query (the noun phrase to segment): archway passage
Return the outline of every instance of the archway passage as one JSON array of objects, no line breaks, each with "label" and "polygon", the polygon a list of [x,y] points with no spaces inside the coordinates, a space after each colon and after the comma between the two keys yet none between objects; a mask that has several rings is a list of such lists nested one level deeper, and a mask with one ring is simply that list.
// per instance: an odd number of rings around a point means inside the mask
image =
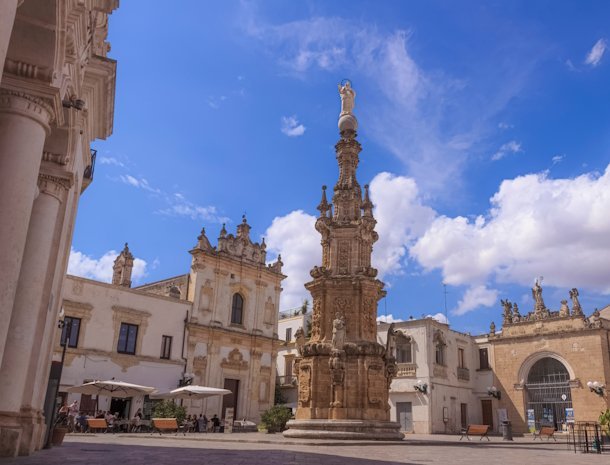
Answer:
[{"label": "archway passage", "polygon": [[566,420],[566,409],[572,409],[571,390],[569,384],[570,376],[568,371],[562,363],[554,358],[547,357],[539,360],[532,366],[528,374],[526,385],[526,409],[533,412],[536,426],[553,426],[557,429],[561,429]]}]

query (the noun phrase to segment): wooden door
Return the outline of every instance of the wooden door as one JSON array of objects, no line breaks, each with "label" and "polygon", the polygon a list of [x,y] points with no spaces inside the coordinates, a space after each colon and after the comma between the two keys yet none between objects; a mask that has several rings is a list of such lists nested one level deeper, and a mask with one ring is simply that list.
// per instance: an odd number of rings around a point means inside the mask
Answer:
[{"label": "wooden door", "polygon": [[489,425],[491,430],[493,430],[493,414],[492,401],[488,399],[484,400],[481,400],[482,410],[482,424]]},{"label": "wooden door", "polygon": [[234,414],[233,418],[235,419],[239,418],[238,413],[238,406],[239,384],[239,380],[226,378],[224,381],[224,388],[230,390],[232,394],[223,395],[223,401],[222,406],[221,417],[224,418],[225,414],[227,408],[234,408]]}]

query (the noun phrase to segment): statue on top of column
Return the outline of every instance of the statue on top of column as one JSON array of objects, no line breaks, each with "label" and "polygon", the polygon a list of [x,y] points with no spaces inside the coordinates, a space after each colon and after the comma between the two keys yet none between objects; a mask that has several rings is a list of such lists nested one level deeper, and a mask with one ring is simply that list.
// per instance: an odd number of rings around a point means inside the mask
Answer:
[{"label": "statue on top of column", "polygon": [[356,94],[351,86],[351,82],[349,80],[345,80],[345,84],[338,84],[338,87],[341,98],[341,111],[340,115],[352,114],[353,109],[355,105],[355,98]]}]

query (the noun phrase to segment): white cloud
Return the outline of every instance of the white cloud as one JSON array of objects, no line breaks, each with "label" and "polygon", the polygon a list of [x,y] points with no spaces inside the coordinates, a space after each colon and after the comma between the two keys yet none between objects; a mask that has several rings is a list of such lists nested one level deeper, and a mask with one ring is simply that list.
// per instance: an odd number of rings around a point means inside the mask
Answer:
[{"label": "white cloud", "polygon": [[381,279],[387,274],[401,274],[404,265],[403,258],[407,255],[408,247],[413,244],[415,240],[423,234],[436,215],[433,209],[422,204],[416,183],[413,179],[402,176],[398,176],[385,172],[376,175],[370,185],[371,199],[375,206],[374,215],[378,223],[376,229],[380,237],[378,242],[374,245],[373,264],[379,271],[379,275]]},{"label": "white cloud", "polygon": [[128,185],[145,190],[152,193],[159,194],[161,193],[161,190],[157,188],[153,188],[145,178],[137,178],[128,174],[120,175],[119,178],[122,182]]},{"label": "white cloud", "polygon": [[[286,72],[298,79],[307,79],[310,72],[319,70],[331,72],[336,76],[348,73],[359,78],[368,89],[367,107],[359,110],[357,98],[356,109],[362,128],[373,139],[405,164],[410,173],[417,181],[420,189],[427,193],[447,196],[461,182],[461,174],[468,157],[476,153],[475,144],[492,131],[497,113],[528,83],[528,75],[539,60],[539,55],[533,56],[530,42],[522,49],[513,41],[507,49],[515,47],[515,53],[507,53],[501,64],[492,68],[476,67],[471,80],[479,80],[487,85],[477,86],[478,82],[470,82],[445,75],[441,70],[425,70],[416,62],[411,51],[413,36],[409,30],[395,30],[388,33],[365,21],[349,20],[337,17],[316,17],[279,24],[271,24],[256,13],[256,7],[250,4],[241,10],[241,19],[245,32],[257,40]],[[477,96],[472,95],[473,88],[477,88]]]},{"label": "white cloud", "polygon": [[438,313],[434,314],[430,314],[425,317],[431,318],[441,323],[445,324],[449,324],[449,321],[446,316],[442,313]]},{"label": "white cloud", "polygon": [[286,135],[290,137],[294,137],[303,135],[306,129],[306,128],[303,124],[299,124],[296,115],[290,116],[283,116],[281,119],[281,132]]},{"label": "white cloud", "polygon": [[[114,262],[120,253],[114,250],[110,250],[97,259],[91,257],[79,251],[71,249],[68,266],[68,274],[82,277],[109,283],[112,281],[113,267]],[[147,276],[147,263],[144,259],[135,258],[132,274],[132,281],[135,283],[140,281]]]},{"label": "white cloud", "polygon": [[456,309],[452,310],[451,314],[458,315],[463,315],[482,306],[487,307],[491,307],[496,303],[499,292],[493,289],[488,289],[484,284],[467,289],[461,300],[460,300]]},{"label": "white cloud", "polygon": [[498,124],[498,128],[504,130],[513,128],[514,126],[505,122],[501,122]]},{"label": "white cloud", "polygon": [[605,39],[601,38],[594,44],[592,48],[587,55],[584,63],[593,67],[596,67],[600,62],[607,48],[607,42]]},{"label": "white cloud", "polygon": [[[610,294],[610,286],[606,277],[610,274],[610,251],[607,238],[610,234],[610,167],[603,175],[585,174],[573,179],[549,179],[546,174],[531,174],[503,181],[498,191],[491,199],[491,207],[487,216],[478,216],[474,221],[460,216],[453,218],[439,215],[411,249],[410,254],[427,270],[440,269],[447,285],[468,285],[474,288],[493,280],[497,283],[513,283],[530,287],[533,276],[544,275],[547,286],[567,288],[578,286],[596,292]],[[464,298],[461,308],[468,307]]]},{"label": "white cloud", "polygon": [[300,306],[305,298],[310,298],[309,294],[303,286],[307,282],[311,280],[309,272],[313,266],[321,264],[321,252],[320,237],[315,228],[316,217],[308,214],[299,209],[284,216],[275,218],[265,233],[266,242],[271,253],[282,254],[283,272],[287,277],[282,283],[283,291],[281,297],[281,309]]},{"label": "white cloud", "polygon": [[390,323],[396,323],[406,321],[400,318],[396,318],[391,314],[388,315],[383,315],[377,316],[377,322]]},{"label": "white cloud", "polygon": [[210,221],[216,223],[225,223],[230,221],[229,218],[220,215],[216,207],[212,206],[202,206],[187,200],[181,193],[174,193],[173,195],[165,197],[170,205],[169,207],[155,211],[159,214],[168,216],[181,217],[179,216],[187,217],[193,220],[197,220]]},{"label": "white cloud", "polygon": [[102,164],[107,165],[112,165],[120,167],[125,167],[125,164],[117,159],[113,157],[100,156],[98,161]]},{"label": "white cloud", "polygon": [[497,152],[492,155],[491,160],[495,161],[499,160],[512,153],[522,152],[521,144],[518,142],[513,140],[508,142],[504,144],[499,148]]},{"label": "white cloud", "polygon": [[565,157],[565,155],[557,155],[552,157],[552,164],[554,165],[560,163]]}]

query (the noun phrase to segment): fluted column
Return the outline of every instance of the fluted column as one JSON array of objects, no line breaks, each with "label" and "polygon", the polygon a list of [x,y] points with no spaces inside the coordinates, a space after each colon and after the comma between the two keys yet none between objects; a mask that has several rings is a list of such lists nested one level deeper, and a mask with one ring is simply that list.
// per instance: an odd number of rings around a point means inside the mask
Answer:
[{"label": "fluted column", "polygon": [[[6,322],[10,321],[18,282],[29,223],[34,199],[37,193],[37,179],[41,163],[44,140],[49,131],[48,123],[52,118],[52,109],[40,99],[24,93],[0,89],[0,219],[0,295],[0,321]],[[8,327],[6,323],[0,325],[0,354],[4,353]]]},{"label": "fluted column", "polygon": [[40,422],[40,411],[31,407],[31,397],[24,399],[27,380],[35,377],[33,373],[28,373],[28,367],[36,369],[37,365],[33,359],[37,360],[40,355],[40,343],[42,336],[42,326],[46,321],[47,304],[42,300],[48,277],[51,257],[55,256],[56,228],[60,207],[70,186],[66,179],[42,173],[39,177],[39,187],[40,193],[34,202],[27,237],[27,247],[24,252],[19,282],[15,298],[3,360],[0,369],[0,377],[3,381],[0,386],[0,412],[20,412],[20,422],[23,428],[21,438],[20,455],[29,454],[34,450],[32,434],[33,425]]},{"label": "fluted column", "polygon": [[17,8],[19,1],[17,0],[4,0],[0,2],[0,83],[1,81],[2,73],[13,27]]}]

